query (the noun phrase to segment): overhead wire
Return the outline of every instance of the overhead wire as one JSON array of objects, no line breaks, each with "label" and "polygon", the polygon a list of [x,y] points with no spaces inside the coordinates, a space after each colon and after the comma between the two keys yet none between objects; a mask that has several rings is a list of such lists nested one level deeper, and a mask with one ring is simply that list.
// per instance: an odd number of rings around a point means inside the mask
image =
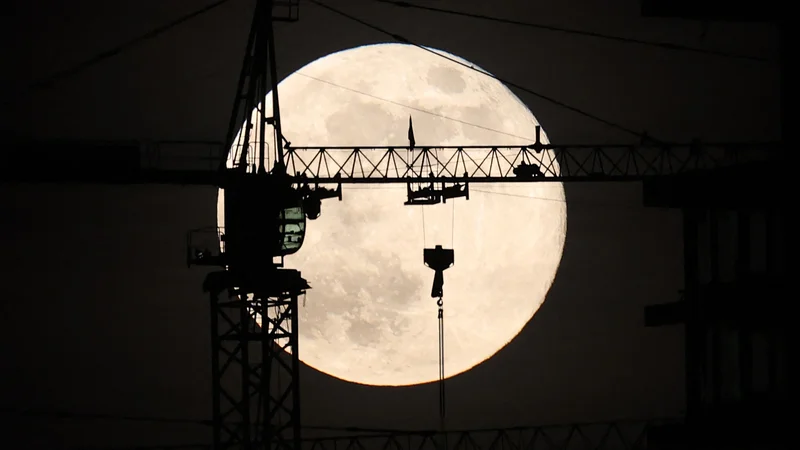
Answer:
[{"label": "overhead wire", "polygon": [[85,413],[66,410],[44,410],[1,408],[0,414],[23,416],[45,417],[59,419],[103,420],[129,421],[136,422],[176,423],[185,424],[211,425],[214,423],[210,420],[198,419],[173,418],[152,416],[144,416],[113,414],[89,413]]},{"label": "overhead wire", "polygon": [[168,23],[158,27],[146,33],[100,53],[93,57],[83,61],[75,66],[57,72],[44,79],[37,82],[30,86],[31,89],[39,89],[51,86],[54,83],[87,69],[147,40],[155,37],[177,26],[214,9],[230,1],[231,0],[218,0],[197,10],[182,16]]},{"label": "overhead wire", "polygon": [[[195,423],[203,425],[213,425],[213,421],[205,419],[187,419],[141,416],[134,416],[107,414],[86,413],[58,410],[39,410],[4,408],[0,408],[0,414],[27,415],[33,415],[60,418],[91,419],[100,419],[144,421],[163,421],[175,423]],[[421,434],[428,435],[435,431],[431,429],[410,429],[374,427],[332,426],[314,425],[304,425],[300,428],[307,430],[330,431],[342,431],[360,433],[406,434]],[[502,429],[496,428],[486,428],[484,429],[456,429],[450,431],[459,433],[470,431],[480,432],[497,431]],[[504,429],[518,429],[533,428],[543,426],[562,426],[556,423],[551,424],[519,426]],[[614,421],[617,422],[638,421],[641,419],[631,418],[622,418]],[[586,422],[581,425],[594,425],[603,424],[608,422]],[[338,436],[325,436],[318,439],[336,439]],[[205,446],[205,444],[187,444],[191,446]],[[652,419],[655,420],[668,420],[668,417]]]},{"label": "overhead wire", "polygon": [[448,120],[470,126],[508,136],[527,140],[533,142],[534,138],[525,137],[487,127],[451,117],[421,108],[409,105],[377,96],[332,82],[328,80],[323,79],[299,72],[294,74],[307,78],[358,94],[395,105],[426,114],[443,119]]},{"label": "overhead wire", "polygon": [[[632,205],[610,202],[604,202],[572,199],[572,200],[552,198],[532,195],[519,194],[506,192],[500,192],[470,187],[470,193],[474,192],[491,195],[495,195],[519,198],[522,199],[563,203],[567,203],[571,205],[589,206],[603,208],[614,208],[626,210],[638,209],[642,208],[641,204]],[[395,189],[397,190],[405,188],[401,186],[392,186],[380,185],[370,186],[348,185],[347,190],[371,190],[382,189],[386,190]],[[667,209],[665,208],[646,208],[649,210]]]},{"label": "overhead wire", "polygon": [[[213,426],[213,421],[209,419],[175,418],[152,416],[142,416],[119,414],[95,413],[91,413],[63,410],[43,410],[12,408],[0,408],[0,415],[27,416],[31,416],[58,419],[97,420],[131,421],[134,422],[153,422],[183,424],[194,424],[206,426]],[[303,429],[311,430],[330,431],[367,432],[375,433],[398,432],[405,432],[412,433],[418,430],[391,429],[385,428],[374,428],[335,426],[303,425]]]},{"label": "overhead wire", "polygon": [[165,445],[152,445],[129,447],[76,447],[75,450],[169,450],[203,450],[212,448],[211,444],[167,444]]},{"label": "overhead wire", "polygon": [[529,142],[535,141],[535,139],[530,137],[522,136],[466,121],[441,114],[432,111],[391,100],[371,94],[326,80],[299,72],[295,72],[295,74],[304,77],[358,94],[391,104],[433,116],[435,117],[492,132],[507,136],[525,140]]},{"label": "overhead wire", "polygon": [[373,0],[374,2],[388,4],[393,6],[472,18],[476,19],[557,32],[613,41],[618,42],[653,47],[668,50],[689,52],[733,59],[772,63],[777,62],[768,58],[727,52],[688,46],[660,41],[651,41],[604,34],[595,32],[522,21],[455,10],[441,8],[395,0]]},{"label": "overhead wire", "polygon": [[591,113],[525,87],[497,76],[470,64],[463,62],[411,41],[403,36],[389,31],[385,29],[349,14],[318,0],[308,0],[309,2],[371,29],[391,37],[395,40],[399,42],[414,46],[425,51],[464,67],[494,79],[508,86],[519,90],[593,120],[638,138],[656,141],[656,139],[642,132],[637,131],[612,121],[604,119]]}]

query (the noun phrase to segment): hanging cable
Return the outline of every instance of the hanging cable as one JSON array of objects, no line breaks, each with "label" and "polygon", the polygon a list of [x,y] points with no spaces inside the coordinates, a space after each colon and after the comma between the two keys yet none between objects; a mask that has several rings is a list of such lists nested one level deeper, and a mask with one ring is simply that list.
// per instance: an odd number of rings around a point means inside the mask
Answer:
[{"label": "hanging cable", "polygon": [[452,202],[451,221],[451,248],[454,248],[454,236],[455,216],[455,202]]},{"label": "hanging cable", "polygon": [[405,8],[410,8],[483,20],[538,29],[601,39],[631,44],[635,44],[669,50],[690,52],[719,57],[752,61],[774,63],[775,61],[767,58],[692,47],[665,42],[649,41],[610,35],[580,30],[526,22],[447,9],[440,8],[394,0],[373,0],[377,2]]},{"label": "hanging cable", "polygon": [[425,211],[424,206],[420,206],[422,218],[423,241],[423,248],[427,248],[426,241],[426,237],[425,216]]},{"label": "hanging cable", "polygon": [[396,34],[346,13],[317,0],[309,0],[309,2],[314,4],[381,33],[389,36],[399,42],[411,45],[442,58],[446,59],[454,63],[499,81],[507,86],[512,87],[546,101],[603,124],[641,139],[647,138],[652,141],[661,142],[653,137],[626,127],[617,123],[607,120],[578,108],[572,106],[553,98],[524,87],[496,76],[483,70],[471,65],[437,52],[434,50],[413,42],[400,35]]},{"label": "hanging cable", "polygon": [[56,73],[43,80],[35,83],[30,87],[34,89],[39,89],[50,86],[55,82],[64,79],[101,62],[120,53],[125,50],[138,44],[145,40],[153,38],[187,21],[213,9],[226,3],[231,0],[219,0],[204,7],[170,22],[142,35],[101,53],[74,66]]},{"label": "hanging cable", "polygon": [[437,302],[438,310],[438,321],[439,343],[439,399],[440,421],[443,428],[446,413],[445,388],[445,373],[444,360],[445,356],[444,349],[444,333],[443,310],[443,297],[439,297]]}]

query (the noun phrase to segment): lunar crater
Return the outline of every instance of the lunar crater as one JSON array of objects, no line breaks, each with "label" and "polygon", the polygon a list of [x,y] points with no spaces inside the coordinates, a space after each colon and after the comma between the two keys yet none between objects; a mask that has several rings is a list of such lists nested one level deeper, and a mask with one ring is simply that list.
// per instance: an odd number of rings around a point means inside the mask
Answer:
[{"label": "lunar crater", "polygon": [[447,94],[457,94],[464,91],[466,87],[466,83],[462,77],[461,71],[453,67],[439,66],[429,68],[427,75],[427,82],[433,87]]},{"label": "lunar crater", "polygon": [[382,105],[359,100],[342,103],[339,110],[332,114],[326,119],[325,124],[328,134],[346,136],[349,138],[341,140],[339,145],[361,146],[366,145],[384,145],[386,138],[386,126],[396,122],[396,117]]},{"label": "lunar crater", "polygon": [[349,325],[347,331],[347,335],[351,340],[354,343],[364,347],[368,347],[373,346],[381,341],[381,329],[380,324],[371,321],[367,319],[357,318],[350,318]]}]

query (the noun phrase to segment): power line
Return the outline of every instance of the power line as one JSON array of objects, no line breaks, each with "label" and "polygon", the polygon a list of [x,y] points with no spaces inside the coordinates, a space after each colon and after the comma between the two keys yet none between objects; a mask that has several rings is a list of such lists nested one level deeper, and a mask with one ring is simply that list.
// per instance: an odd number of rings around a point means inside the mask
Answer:
[{"label": "power line", "polygon": [[131,421],[136,422],[180,423],[185,424],[212,425],[212,420],[172,418],[148,416],[133,416],[113,414],[85,413],[63,410],[36,410],[14,409],[2,408],[0,413],[22,416],[47,417],[47,418],[64,419],[101,420]]},{"label": "power line", "polygon": [[[481,189],[471,187],[469,191],[484,194],[503,196],[531,200],[552,202],[584,207],[611,208],[625,210],[638,210],[643,208],[640,204],[632,205],[617,203],[591,200],[567,199],[562,199],[516,193],[502,192]],[[395,190],[406,189],[405,186],[399,186],[379,185],[367,187],[366,186],[350,185],[345,188],[347,190]],[[658,210],[664,208],[658,208],[652,207],[647,210]]]},{"label": "power line", "polygon": [[520,21],[485,15],[408,3],[404,1],[392,0],[372,0],[376,2],[388,4],[399,7],[416,9],[477,19],[552,31],[620,42],[647,46],[669,50],[690,52],[728,58],[762,62],[774,63],[776,62],[768,58],[726,52],[687,46],[666,42],[641,40],[581,30]]},{"label": "power line", "polygon": [[566,199],[559,199],[544,197],[510,193],[492,191],[488,190],[474,189],[474,187],[471,191],[483,193],[488,194],[499,195],[512,197],[529,199],[554,202],[561,203],[567,203]]},{"label": "power line", "polygon": [[[106,420],[140,422],[172,423],[179,424],[193,424],[207,426],[213,425],[213,421],[209,419],[174,418],[151,416],[137,416],[120,414],[90,413],[65,410],[40,410],[28,409],[0,408],[0,415],[24,416],[41,417],[54,419],[87,420]],[[342,426],[330,426],[304,425],[302,428],[307,430],[365,432],[379,433],[392,432],[409,432],[409,430],[403,430],[380,428],[348,427]]]},{"label": "power line", "polygon": [[219,0],[202,8],[170,22],[142,35],[103,52],[76,65],[68,69],[63,70],[35,83],[30,87],[33,89],[39,89],[51,86],[54,83],[76,74],[124,51],[144,41],[155,37],[187,21],[213,9],[226,3],[231,0]]},{"label": "power line", "polygon": [[200,450],[211,449],[212,446],[208,444],[179,444],[175,445],[171,444],[165,445],[154,445],[130,447],[77,447],[76,450],[179,450]]},{"label": "power line", "polygon": [[656,139],[636,131],[614,122],[599,117],[595,115],[550,97],[496,76],[474,66],[455,59],[413,42],[402,36],[389,31],[360,19],[328,5],[317,0],[308,0],[312,3],[376,31],[389,36],[399,42],[414,46],[423,50],[494,79],[506,85],[517,89],[591,119],[634,136],[641,139],[646,138],[652,140]]},{"label": "power line", "polygon": [[322,79],[305,74],[297,71],[295,74],[345,90],[358,94],[399,106],[436,117],[456,122],[481,129],[525,140],[532,143],[535,139],[528,137],[520,136],[469,122],[454,118],[416,107],[397,102],[347,87]]}]

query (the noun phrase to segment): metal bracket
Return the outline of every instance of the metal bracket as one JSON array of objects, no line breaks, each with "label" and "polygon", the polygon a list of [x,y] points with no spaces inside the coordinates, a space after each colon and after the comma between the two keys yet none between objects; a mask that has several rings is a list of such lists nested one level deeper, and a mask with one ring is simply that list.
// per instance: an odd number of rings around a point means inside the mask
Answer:
[{"label": "metal bracket", "polygon": [[441,203],[446,203],[448,199],[463,197],[469,200],[469,182],[457,183],[448,186],[445,182],[441,182],[441,188],[437,188],[437,182],[431,181],[428,186],[420,188],[416,190],[412,188],[412,183],[407,183],[407,196],[408,200],[403,204],[408,205],[429,205]]},{"label": "metal bracket", "polygon": [[[299,186],[298,188],[302,198],[303,208],[307,218],[311,220],[317,219],[321,213],[321,201],[325,199],[336,198],[342,202],[342,185],[340,181],[337,183],[337,187],[333,189],[322,187],[315,183],[313,189],[307,181],[307,176],[304,174],[297,173],[297,177]],[[340,180],[342,176],[338,173],[334,176],[334,180]]]}]

